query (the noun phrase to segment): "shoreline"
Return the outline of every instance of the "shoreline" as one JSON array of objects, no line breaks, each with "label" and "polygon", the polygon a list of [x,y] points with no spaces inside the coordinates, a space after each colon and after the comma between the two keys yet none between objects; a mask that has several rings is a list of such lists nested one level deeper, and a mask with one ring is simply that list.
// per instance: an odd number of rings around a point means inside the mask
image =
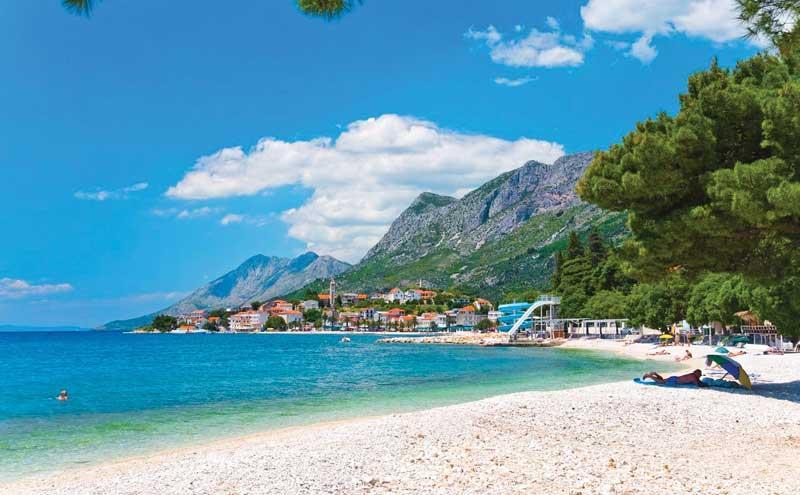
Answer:
[{"label": "shoreline", "polygon": [[[401,463],[411,477],[408,481],[392,475],[396,468],[393,454],[389,463],[378,463],[375,473],[364,480],[341,475],[343,469],[355,462],[365,471],[374,471],[368,463],[359,461],[365,451],[386,456],[385,445],[394,445],[398,450],[397,455],[405,460],[408,448],[419,448],[425,438],[436,435],[438,447],[423,449],[428,462],[438,466],[438,477],[442,475],[441,460],[459,449],[459,442],[487,436],[499,440],[486,452],[504,461],[493,467],[518,466],[483,480],[480,488],[465,474],[475,469],[476,449],[461,449],[460,457],[451,459],[445,467],[454,490],[476,493],[532,493],[533,485],[502,485],[511,479],[524,481],[532,475],[528,468],[520,472],[516,457],[506,446],[507,440],[521,448],[535,440],[528,433],[512,428],[516,421],[497,421],[510,406],[512,418],[523,417],[534,409],[545,414],[531,424],[540,434],[550,435],[548,429],[561,432],[565,426],[551,418],[592,407],[603,414],[617,415],[625,397],[635,403],[647,398],[644,406],[655,407],[674,424],[687,412],[683,394],[701,402],[731,401],[735,406],[737,395],[757,409],[779,401],[778,411],[785,411],[783,421],[795,425],[794,435],[783,435],[783,446],[800,448],[800,392],[791,390],[788,401],[746,392],[645,387],[626,381],[549,392],[522,392],[495,396],[480,400],[405,413],[359,417],[270,430],[193,445],[25,478],[0,486],[12,493],[138,493],[341,493],[382,492],[388,490],[404,493],[438,490],[443,487],[418,480],[410,484],[415,469],[430,470],[413,460]],[[753,356],[743,359],[743,364],[776,383],[800,376],[800,356]],[[584,342],[567,348],[612,351],[631,357],[669,362],[668,356],[644,356],[647,344],[633,344],[640,347]],[[310,455],[328,468],[320,472],[318,465],[311,469],[320,479],[291,467]],[[644,426],[630,424],[623,436],[647,434],[651,426],[649,419]],[[726,488],[725,493],[755,493],[750,484],[738,483]],[[580,452],[583,446],[578,442],[545,457],[556,456],[556,464],[563,464],[564,449]],[[274,465],[291,470],[292,476],[275,479]],[[249,468],[267,460],[263,467],[272,476],[265,477]],[[538,490],[562,493],[555,484],[534,487]],[[708,441],[718,444],[726,440],[713,431]],[[594,493],[601,485],[589,483],[583,493]],[[782,376],[775,371],[786,366],[791,373]],[[578,427],[578,431],[591,437],[595,432]],[[641,492],[683,493],[666,489]],[[800,488],[800,480],[787,481],[794,488]],[[324,479],[335,480],[335,486],[319,483]],[[682,410],[678,416],[667,412],[675,407]],[[630,446],[630,441],[622,441],[613,447]],[[705,435],[690,428],[693,438]],[[528,491],[518,490],[516,486],[528,486]],[[613,462],[618,467],[621,454]],[[300,478],[307,485],[296,485]],[[158,487],[166,482],[164,491]],[[714,409],[719,406],[703,404]],[[718,493],[713,490],[699,493]]]}]

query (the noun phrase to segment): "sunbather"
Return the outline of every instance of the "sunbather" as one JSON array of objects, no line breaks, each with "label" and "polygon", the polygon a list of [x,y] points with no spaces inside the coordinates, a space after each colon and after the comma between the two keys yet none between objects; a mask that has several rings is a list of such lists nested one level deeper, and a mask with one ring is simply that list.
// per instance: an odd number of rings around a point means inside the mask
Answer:
[{"label": "sunbather", "polygon": [[689,360],[693,358],[693,356],[689,350],[686,350],[684,356],[675,358],[676,362],[680,362]]},{"label": "sunbather", "polygon": [[698,369],[694,371],[694,372],[678,376],[671,376],[665,379],[659,374],[655,372],[650,372],[643,375],[642,380],[648,379],[648,378],[660,384],[674,386],[688,384],[694,384],[700,387],[708,387],[700,379],[702,375],[702,371]]},{"label": "sunbather", "polygon": [[658,351],[646,354],[649,356],[668,355],[670,355],[669,351],[665,350],[667,349],[663,349]]}]

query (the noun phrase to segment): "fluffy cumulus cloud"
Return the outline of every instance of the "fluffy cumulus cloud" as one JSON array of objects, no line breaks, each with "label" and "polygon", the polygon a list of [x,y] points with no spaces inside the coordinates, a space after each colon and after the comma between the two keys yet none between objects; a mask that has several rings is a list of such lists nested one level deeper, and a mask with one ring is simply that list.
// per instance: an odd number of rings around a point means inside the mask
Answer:
[{"label": "fluffy cumulus cloud", "polygon": [[285,141],[273,138],[263,138],[249,152],[239,147],[223,149],[209,156],[201,157],[179,182],[167,191],[167,196],[178,199],[197,200],[259,194],[267,190],[290,185],[301,185],[313,191],[309,200],[299,207],[283,212],[281,217],[289,226],[289,235],[305,242],[308,248],[354,262],[377,242],[400,212],[422,191],[455,195],[475,187],[503,172],[513,169],[532,159],[549,163],[563,154],[563,147],[556,143],[525,138],[506,140],[484,135],[464,133],[441,128],[434,123],[412,117],[389,114],[352,123],[336,138],[321,138],[303,141]]},{"label": "fluffy cumulus cloud", "polygon": [[14,299],[32,296],[42,296],[73,291],[73,287],[69,283],[51,284],[33,284],[21,279],[4,278],[0,278],[0,299]]},{"label": "fluffy cumulus cloud", "polygon": [[510,38],[504,35],[491,25],[484,30],[477,30],[470,28],[465,34],[466,38],[483,42],[489,49],[491,59],[496,63],[507,66],[528,68],[539,67],[547,68],[580,66],[584,61],[584,52],[592,47],[593,39],[588,35],[579,40],[575,36],[561,33],[558,21],[554,18],[549,17],[545,20],[550,31],[542,31],[532,28],[527,34],[521,35],[522,28],[514,30],[518,33]]},{"label": "fluffy cumulus cloud", "polygon": [[651,42],[654,36],[661,35],[683,34],[692,37],[705,39],[720,43],[730,42],[741,39],[746,34],[746,29],[739,20],[735,0],[589,0],[581,9],[581,16],[587,29],[592,31],[619,34],[633,34],[639,37],[634,43],[616,45],[619,49],[627,48],[628,54],[648,64],[658,54]]},{"label": "fluffy cumulus cloud", "polygon": [[644,35],[630,45],[630,55],[645,64],[648,64],[654,60],[658,53],[655,47],[651,44],[652,36],[648,35]]},{"label": "fluffy cumulus cloud", "polygon": [[74,193],[74,197],[81,200],[102,201],[117,199],[127,199],[131,193],[138,192],[147,189],[149,185],[147,182],[141,182],[123,188],[107,190],[108,189],[100,189],[88,192],[84,191],[78,191]]}]

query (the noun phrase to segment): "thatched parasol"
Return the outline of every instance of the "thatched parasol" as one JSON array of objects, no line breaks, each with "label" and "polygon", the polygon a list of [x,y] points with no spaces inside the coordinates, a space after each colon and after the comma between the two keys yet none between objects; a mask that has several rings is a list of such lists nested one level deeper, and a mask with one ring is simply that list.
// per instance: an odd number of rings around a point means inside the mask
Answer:
[{"label": "thatched parasol", "polygon": [[744,322],[749,325],[759,325],[759,320],[757,316],[748,310],[743,311],[735,312],[735,316],[739,317]]}]

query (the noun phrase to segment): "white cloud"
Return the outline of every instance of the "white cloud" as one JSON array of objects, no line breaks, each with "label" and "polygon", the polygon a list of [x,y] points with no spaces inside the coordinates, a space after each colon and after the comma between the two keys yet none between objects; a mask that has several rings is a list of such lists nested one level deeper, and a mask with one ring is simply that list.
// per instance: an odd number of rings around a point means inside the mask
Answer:
[{"label": "white cloud", "polygon": [[103,201],[111,199],[127,199],[130,193],[141,191],[147,189],[149,185],[147,182],[141,182],[123,188],[111,190],[106,190],[100,189],[92,192],[78,191],[74,193],[74,197],[78,199],[84,200]]},{"label": "white cloud", "polygon": [[504,36],[491,24],[485,31],[475,30],[471,28],[465,33],[465,38],[483,41],[490,50],[490,57],[496,63],[512,67],[543,67],[547,68],[562,67],[573,67],[581,65],[584,61],[584,52],[590,49],[593,44],[592,38],[588,35],[579,40],[574,36],[562,34],[559,28],[558,21],[554,18],[548,17],[546,22],[552,31],[540,31],[534,28],[525,36],[514,39],[504,40]]},{"label": "white cloud", "polygon": [[580,10],[586,28],[593,31],[621,34],[636,34],[640,36],[636,42],[630,45],[629,55],[649,64],[657,54],[657,50],[650,43],[655,35],[668,36],[676,33],[721,43],[742,39],[747,31],[739,20],[735,0],[589,0]]},{"label": "white cloud", "polygon": [[631,45],[629,54],[643,63],[648,64],[653,61],[659,52],[651,45],[652,35],[646,33]]},{"label": "white cloud", "polygon": [[609,46],[618,51],[627,51],[631,48],[631,43],[629,42],[617,40],[606,40],[604,43]]},{"label": "white cloud", "polygon": [[262,227],[268,223],[269,217],[264,215],[256,215],[234,214],[226,214],[220,221],[220,225],[226,226],[236,224],[244,224],[258,227]]},{"label": "white cloud", "polygon": [[14,299],[32,296],[40,296],[68,292],[74,289],[69,283],[53,284],[32,284],[24,280],[7,278],[0,278],[0,298]]},{"label": "white cloud", "polygon": [[537,80],[539,79],[535,77],[508,78],[502,77],[498,77],[494,79],[495,84],[511,87],[516,87],[524,85]]},{"label": "white cloud", "polygon": [[221,219],[220,224],[226,226],[232,224],[240,223],[244,220],[244,216],[239,214],[227,214]]},{"label": "white cloud", "polygon": [[[489,25],[485,31],[475,30],[471,28],[465,33],[465,37],[475,40],[483,40],[490,46],[498,43],[502,40],[502,36],[493,25]],[[520,32],[524,27],[520,25],[515,25],[515,31]]]},{"label": "white cloud", "polygon": [[198,208],[192,209],[184,209],[177,213],[176,218],[181,219],[192,219],[207,216],[213,213],[216,213],[222,210],[218,208],[213,208],[206,206]]},{"label": "white cloud", "polygon": [[179,182],[167,191],[167,196],[179,199],[204,199],[254,195],[267,190],[289,185],[301,185],[313,190],[311,198],[301,206],[284,212],[281,217],[289,226],[289,235],[305,242],[309,249],[355,261],[377,242],[400,212],[422,191],[431,191],[442,194],[452,194],[473,188],[503,172],[513,169],[532,159],[549,163],[563,154],[563,147],[556,143],[525,138],[510,140],[443,129],[431,122],[412,117],[390,114],[351,123],[337,138],[321,138],[304,141],[285,141],[265,137],[246,153],[241,147],[223,149],[209,156],[201,157]]},{"label": "white cloud", "polygon": [[152,213],[157,216],[164,217],[174,217],[181,220],[190,219],[194,219],[203,217],[222,212],[223,208],[203,206],[201,207],[191,209],[169,208],[162,209],[158,208],[152,210]]}]

